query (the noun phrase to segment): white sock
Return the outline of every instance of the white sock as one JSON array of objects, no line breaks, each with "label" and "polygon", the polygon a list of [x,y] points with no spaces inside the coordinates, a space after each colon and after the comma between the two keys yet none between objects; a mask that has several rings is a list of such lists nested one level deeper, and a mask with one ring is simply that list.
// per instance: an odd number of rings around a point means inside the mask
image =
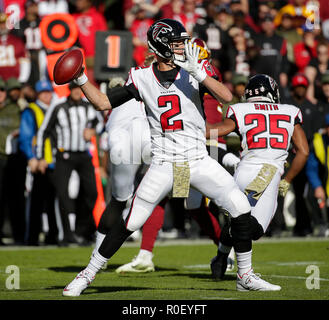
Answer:
[{"label": "white sock", "polygon": [[99,250],[94,250],[89,263],[87,267],[86,266],[86,271],[87,271],[93,276],[97,275],[96,274],[109,259],[106,258],[101,255],[98,251]]},{"label": "white sock", "polygon": [[230,246],[223,245],[220,241],[218,247],[218,252],[225,253],[223,254],[228,254],[230,252],[232,247]]},{"label": "white sock", "polygon": [[138,252],[138,256],[142,256],[151,260],[152,260],[153,255],[152,252],[149,251],[144,249],[140,249],[139,254]]},{"label": "white sock", "polygon": [[249,272],[252,267],[252,249],[251,251],[242,253],[240,252],[236,252],[236,257],[238,272],[241,277],[243,274]]}]

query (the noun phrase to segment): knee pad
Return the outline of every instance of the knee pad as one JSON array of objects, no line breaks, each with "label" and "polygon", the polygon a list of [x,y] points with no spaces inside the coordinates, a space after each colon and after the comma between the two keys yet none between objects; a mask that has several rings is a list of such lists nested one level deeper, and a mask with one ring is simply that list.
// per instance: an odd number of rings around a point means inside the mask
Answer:
[{"label": "knee pad", "polygon": [[151,214],[153,212],[151,212],[142,206],[133,204],[133,206],[131,210],[125,220],[125,222],[127,230],[134,232],[135,231],[139,230],[144,224]]},{"label": "knee pad", "polygon": [[161,200],[160,198],[163,191],[164,187],[166,187],[169,181],[169,176],[161,172],[156,172],[158,171],[153,170],[151,174],[146,174],[144,177],[137,190],[136,195],[142,200],[152,204],[157,202]]},{"label": "knee pad", "polygon": [[244,193],[239,189],[237,188],[233,188],[235,189],[231,190],[228,196],[237,212],[241,215],[245,214],[251,211],[251,208],[248,200]]},{"label": "knee pad", "polygon": [[251,225],[250,221],[250,211],[249,213],[241,215],[236,218],[231,218],[231,229],[232,241],[234,245],[234,248],[236,252],[249,252],[252,248],[252,234],[250,226]]},{"label": "knee pad", "polygon": [[262,225],[258,223],[257,219],[255,217],[251,216],[250,219],[252,236],[252,240],[257,240],[263,236],[264,235],[264,231]]},{"label": "knee pad", "polygon": [[236,218],[231,218],[231,234],[233,238],[234,239],[238,241],[246,241],[251,240],[252,234],[250,224],[251,226],[250,217],[250,211],[249,213],[243,214],[239,216]]}]

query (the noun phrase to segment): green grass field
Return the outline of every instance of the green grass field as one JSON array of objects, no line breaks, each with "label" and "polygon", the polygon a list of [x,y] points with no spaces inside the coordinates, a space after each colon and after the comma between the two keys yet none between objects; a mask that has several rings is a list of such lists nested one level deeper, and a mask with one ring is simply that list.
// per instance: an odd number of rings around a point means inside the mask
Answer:
[{"label": "green grass field", "polygon": [[[135,274],[117,275],[114,271],[119,265],[129,262],[138,252],[139,244],[126,244],[113,256],[108,265],[108,269],[98,274],[94,282],[80,297],[74,298],[62,297],[62,290],[88,262],[92,247],[50,248],[6,247],[0,248],[0,300],[227,300],[329,300],[329,241],[324,239],[313,239],[298,240],[294,239],[276,240],[267,239],[253,244],[253,263],[255,272],[260,273],[265,280],[281,285],[281,292],[239,292],[235,290],[235,272],[228,273],[223,281],[216,282],[211,280],[209,262],[216,252],[216,247],[209,241],[188,241],[181,243],[157,242],[154,252],[154,262],[156,266],[156,272],[145,274]],[[19,289],[10,289],[10,284],[14,285],[13,274],[7,268],[11,265],[17,266],[19,273]]]}]

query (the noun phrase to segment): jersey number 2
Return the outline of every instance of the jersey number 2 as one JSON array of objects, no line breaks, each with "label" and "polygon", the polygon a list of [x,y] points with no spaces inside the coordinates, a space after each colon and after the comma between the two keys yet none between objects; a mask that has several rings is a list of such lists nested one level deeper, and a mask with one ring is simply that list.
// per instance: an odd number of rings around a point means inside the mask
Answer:
[{"label": "jersey number 2", "polygon": [[166,96],[160,96],[158,99],[158,106],[161,108],[170,106],[170,109],[162,113],[160,117],[160,120],[163,132],[168,131],[172,131],[183,130],[183,121],[181,120],[174,120],[170,122],[169,120],[178,115],[181,113],[181,105],[179,96],[175,95],[170,95]]},{"label": "jersey number 2", "polygon": [[[282,149],[286,150],[288,146],[288,139],[289,135],[287,129],[280,127],[279,125],[279,121],[290,122],[290,116],[286,115],[275,114],[269,115],[269,127],[268,122],[264,114],[247,114],[244,119],[245,125],[249,125],[255,122],[257,123],[257,126],[247,131],[246,133],[248,148],[249,150],[254,149],[263,149],[268,147],[268,139],[271,148],[278,149]],[[256,139],[255,140],[256,136],[267,131],[269,132],[270,136],[269,138],[264,137]],[[270,137],[273,135],[277,135],[282,136],[280,140],[276,137]]]}]

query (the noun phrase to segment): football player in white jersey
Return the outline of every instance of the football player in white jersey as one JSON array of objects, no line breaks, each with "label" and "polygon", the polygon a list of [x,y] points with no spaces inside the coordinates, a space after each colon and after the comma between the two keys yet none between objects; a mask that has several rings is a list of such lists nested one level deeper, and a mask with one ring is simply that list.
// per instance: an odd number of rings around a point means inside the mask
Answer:
[{"label": "football player in white jersey", "polygon": [[[213,129],[220,137],[234,131],[241,137],[241,160],[234,175],[234,179],[242,191],[247,195],[251,208],[251,218],[250,227],[252,231],[252,239],[257,240],[265,233],[276,211],[278,191],[284,197],[293,178],[301,171],[307,161],[309,150],[308,143],[301,125],[303,121],[301,110],[294,105],[280,104],[280,98],[278,86],[274,79],[266,75],[259,74],[250,79],[245,89],[245,103],[239,103],[229,107],[224,122],[207,127],[207,136]],[[227,257],[233,244],[232,239],[228,231],[229,225],[223,227],[217,256],[212,259],[211,266],[212,272],[216,274],[217,278],[222,279],[225,273]],[[282,180],[280,180],[284,172],[284,167],[291,141],[294,147],[295,156],[289,169]],[[248,273],[243,281],[249,281]]]},{"label": "football player in white jersey", "polygon": [[[150,217],[143,226],[141,244],[138,254],[134,257],[132,261],[121,266],[115,270],[118,273],[125,273],[134,272],[139,273],[156,271],[152,260],[153,256],[153,250],[158,233],[162,226],[164,221],[164,211],[157,206]],[[212,239],[217,247],[221,230],[218,218],[215,217],[217,212],[213,214],[210,209],[201,193],[191,189],[189,196],[185,201],[184,205],[186,212],[192,216],[198,223],[202,231]],[[207,147],[209,155],[217,160],[225,167],[229,167],[233,168],[241,160],[233,154],[226,151],[226,145],[217,143],[218,139],[217,135],[213,140],[207,140]],[[204,65],[209,76],[212,76],[221,81],[221,75],[219,71],[210,64],[211,60],[211,54],[205,42],[198,38],[192,38],[191,41],[196,43],[200,49],[199,55],[199,59]],[[212,123],[221,121],[221,114],[218,110],[219,102],[207,93],[203,99],[203,108],[205,112],[206,122],[210,121]],[[232,250],[228,258],[228,270],[234,268],[234,250]],[[109,129],[112,125],[120,127],[113,120]],[[111,114],[115,111],[122,108],[119,107],[113,110]],[[114,138],[119,141],[122,140],[114,135]],[[128,108],[124,114],[129,114]]]},{"label": "football player in white jersey", "polygon": [[[84,73],[75,80],[81,87],[85,95],[97,110],[108,110],[133,98],[144,102],[151,132],[152,163],[138,187],[126,219],[120,219],[106,236],[98,250],[94,252],[87,267],[78,274],[75,279],[64,288],[63,296],[79,296],[94,279],[97,273],[134,231],[140,229],[151,214],[155,206],[169,193],[174,197],[187,197],[190,185],[228,211],[231,217],[231,225],[230,229],[236,254],[238,271],[237,290],[280,290],[281,286],[273,285],[255,276],[251,268],[252,235],[249,227],[251,207],[246,196],[239,188],[230,174],[215,160],[208,155],[206,147],[205,129],[205,121],[202,114],[200,93],[205,89],[219,101],[227,103],[232,99],[232,94],[224,84],[209,76],[198,62],[199,49],[188,41],[189,37],[184,27],[177,20],[163,19],[154,23],[149,29],[147,35],[149,48],[156,54],[157,62],[146,68],[132,68],[125,86],[112,91],[109,95],[105,95],[89,82],[87,77]],[[249,282],[242,282],[239,277],[248,272]]]},{"label": "football player in white jersey", "polygon": [[[143,103],[132,99],[111,111],[106,124],[107,140],[107,145],[106,149],[109,153],[110,158],[111,186],[111,199],[107,205],[103,213],[96,232],[96,239],[95,250],[97,250],[108,232],[109,233],[118,218],[127,213],[127,209],[123,210],[134,194],[136,174],[144,163],[146,165],[150,164],[151,154],[151,141],[149,125],[147,120]],[[152,251],[159,231],[163,225],[165,200],[155,207],[152,214],[143,226],[142,234],[141,249],[136,259],[119,269],[120,272],[147,272],[154,271],[153,256]],[[218,222],[207,209],[207,207],[197,210],[189,211],[197,221],[202,229],[214,242],[217,246],[219,239],[220,227]],[[123,78],[113,78],[109,84],[109,89],[116,87],[122,86],[126,83]],[[152,54],[145,59],[144,66],[149,66],[156,57]],[[223,151],[223,163],[225,158],[232,159],[232,155]],[[214,75],[213,70],[207,70],[209,75]],[[189,196],[195,197],[195,192]],[[202,202],[200,198],[200,207]]]}]

